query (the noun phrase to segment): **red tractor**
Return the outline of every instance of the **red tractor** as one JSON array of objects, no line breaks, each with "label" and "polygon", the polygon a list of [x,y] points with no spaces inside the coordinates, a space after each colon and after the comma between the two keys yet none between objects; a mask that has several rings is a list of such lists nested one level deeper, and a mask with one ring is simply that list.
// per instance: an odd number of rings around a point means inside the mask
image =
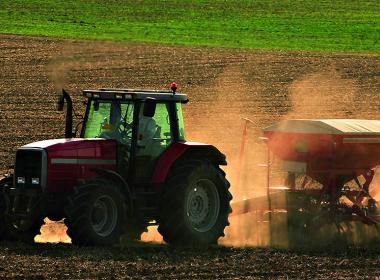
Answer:
[{"label": "red tractor", "polygon": [[84,90],[83,94],[87,99],[86,111],[81,125],[80,138],[75,138],[77,129],[73,130],[72,103],[70,96],[64,90],[58,101],[58,109],[62,111],[66,102],[66,120],[65,139],[46,140],[25,145],[17,150],[14,172],[0,181],[3,194],[0,205],[0,239],[13,239],[31,242],[38,233],[45,217],[55,221],[64,220],[73,244],[82,245],[108,245],[117,243],[122,235],[131,240],[138,239],[149,225],[158,225],[158,230],[166,242],[174,245],[201,246],[217,243],[228,223],[231,195],[229,191],[229,183],[219,165],[226,165],[225,155],[212,145],[190,142],[186,142],[181,105],[188,102],[187,94],[176,93],[176,85],[172,84],[171,91],[116,89]]}]

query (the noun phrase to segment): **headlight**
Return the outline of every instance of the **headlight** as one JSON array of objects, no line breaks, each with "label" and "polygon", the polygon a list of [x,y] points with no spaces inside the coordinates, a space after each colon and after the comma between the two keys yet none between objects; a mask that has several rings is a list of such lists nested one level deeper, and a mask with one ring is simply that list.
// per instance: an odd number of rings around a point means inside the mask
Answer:
[{"label": "headlight", "polygon": [[40,179],[38,178],[32,178],[32,184],[35,185],[39,185],[40,183]]},{"label": "headlight", "polygon": [[25,184],[25,177],[17,177],[17,183],[20,184]]}]

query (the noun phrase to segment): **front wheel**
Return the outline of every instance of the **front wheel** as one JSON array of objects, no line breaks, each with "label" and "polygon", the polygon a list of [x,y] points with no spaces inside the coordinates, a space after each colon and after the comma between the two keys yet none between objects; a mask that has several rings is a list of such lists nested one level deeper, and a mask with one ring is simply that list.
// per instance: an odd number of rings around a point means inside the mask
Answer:
[{"label": "front wheel", "polygon": [[111,245],[119,242],[120,236],[122,231],[122,227],[126,217],[126,202],[125,197],[118,187],[105,180],[94,180],[74,189],[74,193],[68,198],[68,202],[65,208],[66,217],[65,222],[68,228],[67,232],[71,239],[73,244],[85,246],[96,245]]},{"label": "front wheel", "polygon": [[0,180],[0,240],[2,240],[6,239],[7,233],[7,226],[5,221],[6,203],[6,197],[5,190],[9,188],[12,185],[13,179],[12,175],[4,178]]},{"label": "front wheel", "polygon": [[5,218],[5,223],[7,227],[7,233],[5,239],[13,241],[20,241],[26,243],[33,243],[36,235],[40,234],[40,230],[44,222],[44,218],[41,216],[37,216],[29,220],[23,219],[16,219],[11,217]]},{"label": "front wheel", "polygon": [[[44,223],[44,217],[42,209],[38,199],[38,197],[24,197],[21,195],[16,196],[9,193],[13,183],[13,177],[11,176],[0,181],[1,194],[0,203],[0,207],[1,211],[0,216],[0,238],[3,240],[19,241],[33,244],[35,236],[39,234],[41,227]],[[25,208],[28,205],[35,205],[32,209]],[[19,206],[15,208],[17,204]]]},{"label": "front wheel", "polygon": [[184,246],[200,247],[212,244],[216,244],[218,239],[224,235],[224,230],[228,224],[228,216],[231,211],[230,204],[232,197],[228,189],[230,185],[225,178],[224,173],[217,167],[205,160],[194,160],[185,162],[177,166],[172,170],[165,187],[165,191],[161,201],[161,210],[158,230],[162,235],[165,241],[170,244]]}]

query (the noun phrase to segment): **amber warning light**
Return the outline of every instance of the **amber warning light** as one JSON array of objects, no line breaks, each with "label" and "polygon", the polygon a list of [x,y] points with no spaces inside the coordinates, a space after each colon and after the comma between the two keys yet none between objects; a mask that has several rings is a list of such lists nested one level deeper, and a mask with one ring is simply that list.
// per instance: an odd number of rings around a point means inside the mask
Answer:
[{"label": "amber warning light", "polygon": [[177,84],[174,82],[172,82],[170,86],[170,87],[173,92],[173,94],[175,94],[177,89]]}]

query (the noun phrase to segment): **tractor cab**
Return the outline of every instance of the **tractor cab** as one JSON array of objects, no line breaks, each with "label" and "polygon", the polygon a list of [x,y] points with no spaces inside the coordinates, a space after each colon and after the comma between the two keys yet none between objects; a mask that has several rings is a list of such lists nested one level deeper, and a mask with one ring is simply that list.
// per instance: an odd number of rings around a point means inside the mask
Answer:
[{"label": "tractor cab", "polygon": [[100,138],[107,139],[112,139],[117,142],[118,152],[118,171],[125,176],[128,181],[133,181],[133,183],[144,183],[148,181],[152,175],[153,169],[157,160],[162,153],[173,143],[185,140],[184,127],[181,104],[188,102],[187,95],[175,92],[176,88],[174,86],[171,91],[143,90],[103,88],[98,90],[84,90],[83,94],[88,100],[81,132],[80,137],[86,139]]}]

